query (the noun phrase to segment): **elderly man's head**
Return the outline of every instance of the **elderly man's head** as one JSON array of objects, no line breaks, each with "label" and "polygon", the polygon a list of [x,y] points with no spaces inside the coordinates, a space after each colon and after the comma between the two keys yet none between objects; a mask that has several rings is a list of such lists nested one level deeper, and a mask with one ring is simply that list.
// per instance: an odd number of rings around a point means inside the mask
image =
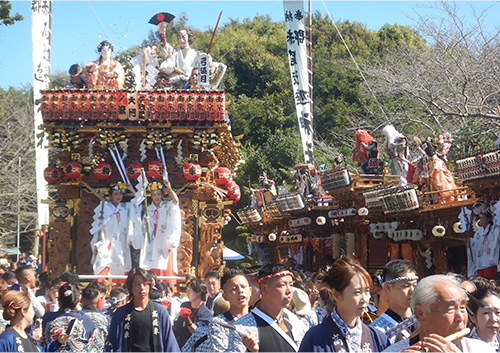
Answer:
[{"label": "elderly man's head", "polygon": [[466,299],[466,295],[457,282],[443,275],[434,275],[423,278],[416,286],[412,296],[412,307],[415,314],[421,325],[421,336],[427,336],[432,333],[446,337],[465,328],[467,323]]}]

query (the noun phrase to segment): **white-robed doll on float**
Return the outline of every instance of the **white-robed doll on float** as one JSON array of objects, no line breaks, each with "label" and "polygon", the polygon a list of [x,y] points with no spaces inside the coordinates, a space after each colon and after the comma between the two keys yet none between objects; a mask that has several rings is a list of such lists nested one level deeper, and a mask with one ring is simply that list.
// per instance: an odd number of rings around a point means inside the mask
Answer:
[{"label": "white-robed doll on float", "polygon": [[[182,220],[179,204],[179,199],[168,180],[163,179],[163,184],[159,182],[153,182],[149,184],[152,202],[147,207],[148,211],[144,221],[149,223],[149,237],[146,237],[145,246],[141,258],[141,266],[146,269],[149,269],[161,276],[177,274],[177,249],[179,245],[181,236]],[[171,198],[165,199],[164,190]]]},{"label": "white-robed doll on float", "polygon": [[[176,49],[166,41],[162,42],[164,52],[166,56],[165,60],[160,64],[160,70],[168,75],[170,84],[172,84],[178,88],[184,87],[189,81],[191,74],[198,52],[189,46],[194,42],[194,32],[190,29],[179,31],[177,37],[180,48]],[[160,34],[164,34],[166,30],[167,22],[161,22],[159,25]]]},{"label": "white-robed doll on float", "polygon": [[135,189],[129,184],[125,185],[119,182],[109,190],[109,201],[103,201],[94,209],[94,220],[90,232],[93,236],[91,242],[91,246],[93,254],[92,261],[95,275],[123,275],[132,268],[132,262],[129,247],[131,243],[130,230],[130,225],[136,215],[141,213],[136,209],[141,206],[135,197],[129,202],[122,202],[123,198],[123,193],[128,189],[135,196]]},{"label": "white-robed doll on float", "polygon": [[403,186],[407,184],[407,177],[409,166],[408,156],[409,154],[407,138],[396,130],[393,125],[388,125],[383,128],[382,133],[385,137],[384,148],[391,161],[391,175],[400,175],[400,181],[399,186]]}]

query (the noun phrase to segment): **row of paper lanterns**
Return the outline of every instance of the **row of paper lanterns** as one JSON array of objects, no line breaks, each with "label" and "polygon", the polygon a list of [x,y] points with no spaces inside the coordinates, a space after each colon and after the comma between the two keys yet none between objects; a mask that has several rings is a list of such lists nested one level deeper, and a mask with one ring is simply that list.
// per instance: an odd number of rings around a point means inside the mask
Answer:
[{"label": "row of paper lanterns", "polygon": [[[44,178],[50,184],[59,184],[63,179],[68,180],[77,179],[81,177],[83,168],[81,164],[74,161],[70,161],[61,168],[50,166],[44,169]],[[217,185],[224,187],[227,191],[226,198],[236,203],[241,199],[241,192],[240,188],[232,178],[230,169],[223,167],[218,167],[215,171],[214,175],[216,176],[215,181]],[[202,172],[202,168],[198,163],[190,162],[183,167],[183,174],[186,179],[190,181],[197,181],[201,176]],[[162,162],[156,160],[148,162],[146,174],[148,178],[161,179],[165,168]],[[94,176],[99,180],[106,180],[110,178],[112,174],[112,167],[109,163],[101,162],[94,167]],[[126,172],[129,179],[134,180],[140,176],[143,165],[138,162],[132,162],[126,166]]]},{"label": "row of paper lanterns", "polygon": [[[282,243],[293,243],[300,242],[304,239],[303,238],[301,234],[298,234],[290,235],[286,232],[282,232],[282,234],[287,234],[289,235],[280,235],[279,238],[279,242]],[[255,235],[251,236],[246,238],[248,239],[246,239],[248,243],[263,243],[264,239],[264,235]],[[276,241],[277,237],[276,233],[270,233],[268,236],[268,240],[272,242]]]}]

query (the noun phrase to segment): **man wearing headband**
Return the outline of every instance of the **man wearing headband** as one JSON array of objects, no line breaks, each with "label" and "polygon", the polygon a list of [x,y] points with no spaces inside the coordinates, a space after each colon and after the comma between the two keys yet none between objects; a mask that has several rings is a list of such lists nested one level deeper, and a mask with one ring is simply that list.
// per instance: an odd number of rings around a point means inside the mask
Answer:
[{"label": "man wearing headband", "polygon": [[128,297],[127,293],[124,288],[120,287],[116,287],[111,290],[109,299],[110,307],[106,310],[106,314],[108,317],[108,321],[111,321],[111,319],[115,311],[120,307],[128,303],[127,298]]},{"label": "man wearing headband", "polygon": [[270,264],[263,267],[259,272],[257,281],[261,292],[262,298],[254,309],[248,314],[235,321],[236,330],[231,330],[229,338],[229,345],[227,351],[236,352],[244,352],[248,351],[255,352],[261,351],[270,352],[296,352],[307,329],[299,318],[287,309],[292,299],[293,289],[293,274],[282,264]]},{"label": "man wearing headband", "polygon": [[411,301],[413,291],[418,279],[415,266],[410,262],[406,260],[396,259],[386,264],[383,270],[383,289],[387,295],[387,300],[389,304],[389,308],[379,317],[372,322],[370,326],[375,328],[386,334],[391,344],[409,337],[412,330],[412,325],[417,323],[415,317],[409,326],[401,325],[394,329],[396,326],[412,316]]},{"label": "man wearing headband", "polygon": [[466,295],[458,283],[452,278],[442,275],[433,275],[424,278],[416,285],[412,297],[412,309],[420,324],[419,334],[407,339],[398,342],[388,347],[384,352],[418,351],[427,352],[470,352],[493,353],[495,349],[485,342],[475,339],[464,337],[471,329],[466,329],[468,317],[466,307],[467,300]]},{"label": "man wearing headband", "polygon": [[86,79],[82,76],[82,69],[78,64],[74,64],[69,68],[70,81],[67,83],[66,88],[73,89],[81,89],[86,88],[88,87]]}]

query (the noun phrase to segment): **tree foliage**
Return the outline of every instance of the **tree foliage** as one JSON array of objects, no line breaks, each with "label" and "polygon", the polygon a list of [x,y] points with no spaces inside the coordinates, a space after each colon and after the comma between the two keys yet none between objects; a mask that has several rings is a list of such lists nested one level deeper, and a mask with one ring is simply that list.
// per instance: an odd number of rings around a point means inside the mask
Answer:
[{"label": "tree foliage", "polygon": [[0,212],[0,242],[5,242],[15,237],[17,233],[18,213],[20,217],[20,233],[29,232],[33,234],[36,226],[37,214],[37,203],[36,196],[34,127],[33,120],[33,97],[31,89],[17,89],[11,88],[7,91],[0,89],[0,177],[1,183]]},{"label": "tree foliage", "polygon": [[24,20],[24,17],[18,13],[17,13],[13,16],[11,16],[10,12],[12,8],[12,6],[9,1],[0,1],[0,24],[8,26],[13,24],[18,21]]}]

